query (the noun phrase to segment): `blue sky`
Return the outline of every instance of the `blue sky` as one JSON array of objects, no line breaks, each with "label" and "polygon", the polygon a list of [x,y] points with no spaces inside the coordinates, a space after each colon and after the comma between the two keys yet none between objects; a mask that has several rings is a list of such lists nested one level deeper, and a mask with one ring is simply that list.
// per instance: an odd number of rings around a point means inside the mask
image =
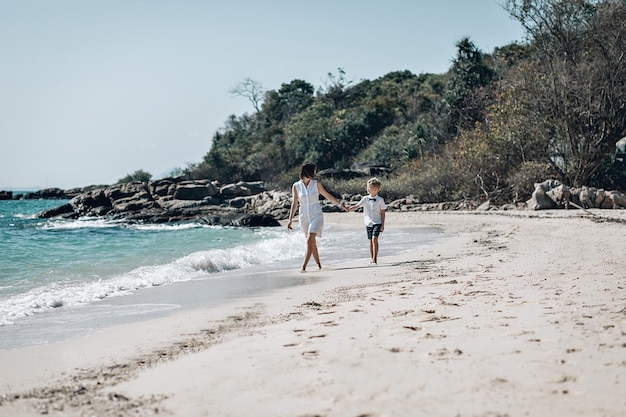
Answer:
[{"label": "blue sky", "polygon": [[204,1],[191,0],[0,0],[0,171],[0,189],[72,188],[96,184],[110,184],[141,168],[157,178],[177,167],[200,161],[209,149],[212,137],[230,115],[254,111],[248,100],[230,95],[229,90],[248,77],[260,83],[266,89],[275,89],[295,79],[302,79],[319,88],[329,74],[342,67],[348,80],[376,79],[392,71],[408,70],[414,73],[445,73],[456,53],[455,43],[466,35],[484,52],[523,38],[523,28],[500,7],[501,0],[255,0]]}]

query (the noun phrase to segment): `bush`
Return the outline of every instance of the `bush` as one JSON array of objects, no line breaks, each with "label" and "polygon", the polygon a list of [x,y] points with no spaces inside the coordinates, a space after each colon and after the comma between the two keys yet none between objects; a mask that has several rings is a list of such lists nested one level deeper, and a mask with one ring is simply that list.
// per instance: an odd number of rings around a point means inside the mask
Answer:
[{"label": "bush", "polygon": [[520,165],[519,169],[509,175],[508,180],[509,187],[511,194],[511,199],[515,202],[528,200],[531,196],[534,189],[534,184],[542,182],[555,176],[549,164],[536,161],[531,161],[529,162],[524,162]]}]

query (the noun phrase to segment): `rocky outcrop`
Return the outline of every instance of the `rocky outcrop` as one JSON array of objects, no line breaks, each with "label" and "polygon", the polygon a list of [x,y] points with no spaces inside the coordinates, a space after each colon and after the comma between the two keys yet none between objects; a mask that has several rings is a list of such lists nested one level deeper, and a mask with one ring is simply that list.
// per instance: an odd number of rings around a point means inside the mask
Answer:
[{"label": "rocky outcrop", "polygon": [[[243,182],[221,186],[216,183],[205,180],[188,181],[172,178],[167,178],[146,183],[134,182],[109,186],[93,186],[76,195],[67,203],[62,206],[40,212],[37,217],[44,218],[60,217],[65,218],[98,217],[155,223],[198,221],[214,225],[243,226],[279,226],[277,219],[288,215],[289,205],[288,196],[266,191],[262,182]],[[45,195],[62,196],[62,192],[47,192],[34,194],[41,198]]]},{"label": "rocky outcrop", "polygon": [[[62,218],[103,217],[108,219],[155,223],[197,221],[213,225],[242,226],[279,226],[278,220],[288,219],[291,203],[291,192],[265,190],[263,182],[241,182],[223,185],[206,180],[189,181],[177,178],[167,178],[146,183],[134,182],[109,186],[94,186],[71,190],[47,189],[33,194],[28,198],[57,198],[61,195],[74,195],[68,203],[39,213],[40,218]],[[498,207],[485,200],[466,200],[451,202],[425,203],[418,196],[410,195],[387,203],[387,211],[462,211],[521,210],[526,209],[535,210],[569,208],[573,206],[579,208],[604,208],[609,209],[626,208],[626,195],[616,190],[608,191],[591,187],[571,188],[556,180],[547,180],[536,184],[532,196],[526,203],[508,204]],[[322,210],[328,212],[342,210],[326,200],[321,200]],[[360,200],[361,195],[342,195],[343,202],[354,203]]]},{"label": "rocky outcrop", "polygon": [[573,206],[577,208],[587,209],[591,208],[612,209],[626,208],[626,195],[616,190],[607,191],[591,187],[584,186],[577,188],[571,188],[561,183],[560,181],[551,179],[543,182],[534,184],[535,189],[531,197],[527,202],[527,208],[532,210],[569,208]]},{"label": "rocky outcrop", "polygon": [[67,195],[65,191],[59,188],[48,188],[40,190],[30,193],[28,193],[22,196],[23,199],[66,199]]}]

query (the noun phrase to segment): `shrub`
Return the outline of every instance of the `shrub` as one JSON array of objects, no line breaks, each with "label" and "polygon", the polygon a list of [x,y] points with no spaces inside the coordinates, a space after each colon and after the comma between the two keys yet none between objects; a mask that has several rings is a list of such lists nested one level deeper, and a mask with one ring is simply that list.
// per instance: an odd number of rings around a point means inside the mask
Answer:
[{"label": "shrub", "polygon": [[513,201],[525,201],[530,198],[534,189],[534,183],[540,183],[555,176],[549,164],[536,161],[531,161],[529,162],[523,162],[516,171],[510,174],[507,181],[509,185],[511,196],[510,196]]}]

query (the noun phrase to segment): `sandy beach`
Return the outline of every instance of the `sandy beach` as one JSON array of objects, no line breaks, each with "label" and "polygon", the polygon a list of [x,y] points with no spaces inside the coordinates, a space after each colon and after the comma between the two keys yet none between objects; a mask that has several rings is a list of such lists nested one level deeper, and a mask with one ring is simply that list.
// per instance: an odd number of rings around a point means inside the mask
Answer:
[{"label": "sandy beach", "polygon": [[[307,283],[211,309],[185,311],[173,316],[111,327],[70,341],[30,348],[0,352],[0,416],[244,416],[290,417],[373,416],[626,416],[626,210],[572,210],[568,211],[456,212],[388,212],[386,229],[420,226],[440,227],[449,237],[422,251],[380,257],[378,266],[369,267],[366,261],[348,263],[305,274]],[[363,227],[360,213],[326,213],[326,221],[352,227]],[[286,271],[285,278],[302,276],[298,271]],[[384,232],[380,239],[381,251],[385,244]]]}]

